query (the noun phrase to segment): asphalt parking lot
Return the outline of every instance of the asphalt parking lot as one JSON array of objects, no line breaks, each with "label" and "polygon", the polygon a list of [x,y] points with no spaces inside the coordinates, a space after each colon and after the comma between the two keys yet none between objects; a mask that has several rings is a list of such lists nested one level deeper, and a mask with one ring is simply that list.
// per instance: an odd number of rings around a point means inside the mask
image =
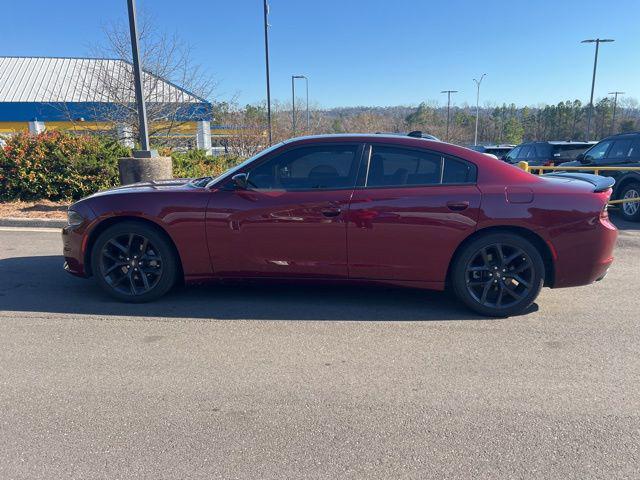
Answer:
[{"label": "asphalt parking lot", "polygon": [[467,478],[640,478],[640,225],[622,223],[616,261],[604,282],[576,289],[543,291],[534,309],[524,316],[498,320],[483,319],[464,309],[446,294],[389,288],[240,285],[184,288],[151,305],[122,305],[109,299],[90,281],[73,278],[62,271],[59,233],[0,230],[0,478]]}]

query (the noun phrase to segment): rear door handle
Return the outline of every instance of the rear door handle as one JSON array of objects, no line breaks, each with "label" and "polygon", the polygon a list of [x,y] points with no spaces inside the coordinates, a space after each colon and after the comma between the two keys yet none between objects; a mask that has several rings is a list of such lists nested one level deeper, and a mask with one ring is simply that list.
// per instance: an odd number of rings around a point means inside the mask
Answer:
[{"label": "rear door handle", "polygon": [[455,211],[462,211],[468,208],[469,206],[469,202],[467,201],[459,201],[455,202],[454,201],[450,202],[447,202],[447,206],[450,210]]},{"label": "rear door handle", "polygon": [[324,209],[326,210],[322,210],[322,214],[327,217],[336,217],[340,215],[341,211],[341,209]]}]

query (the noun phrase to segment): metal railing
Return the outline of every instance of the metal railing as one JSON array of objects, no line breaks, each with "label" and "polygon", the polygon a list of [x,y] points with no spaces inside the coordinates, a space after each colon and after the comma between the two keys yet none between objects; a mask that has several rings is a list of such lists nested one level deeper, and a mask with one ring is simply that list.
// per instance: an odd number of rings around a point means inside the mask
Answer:
[{"label": "metal railing", "polygon": [[[532,174],[537,171],[539,175],[547,171],[567,171],[565,172],[573,171],[593,173],[593,174],[598,175],[603,171],[635,171],[640,172],[640,167],[628,167],[582,166],[575,167],[571,166],[561,167],[563,166],[531,166],[525,161],[521,161],[516,165],[523,170]],[[640,202],[640,198],[630,198],[628,199],[609,200],[609,205],[612,205],[635,202]]]}]

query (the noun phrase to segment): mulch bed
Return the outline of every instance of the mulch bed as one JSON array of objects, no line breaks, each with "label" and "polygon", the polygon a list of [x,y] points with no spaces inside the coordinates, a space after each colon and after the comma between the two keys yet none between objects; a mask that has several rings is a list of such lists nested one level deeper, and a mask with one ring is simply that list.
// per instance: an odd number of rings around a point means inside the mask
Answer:
[{"label": "mulch bed", "polygon": [[71,202],[57,202],[46,200],[30,202],[17,201],[15,202],[0,202],[0,217],[27,218],[65,219],[66,219],[66,211]]}]

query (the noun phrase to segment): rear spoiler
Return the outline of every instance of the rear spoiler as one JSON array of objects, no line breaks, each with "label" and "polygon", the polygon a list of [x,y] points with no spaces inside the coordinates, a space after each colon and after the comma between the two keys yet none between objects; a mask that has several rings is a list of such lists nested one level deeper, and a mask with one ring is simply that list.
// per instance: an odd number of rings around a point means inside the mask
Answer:
[{"label": "rear spoiler", "polygon": [[602,192],[612,188],[615,183],[615,178],[602,176],[587,173],[575,172],[553,172],[542,175],[544,177],[549,177],[575,179],[584,181],[592,184],[594,188],[594,192]]}]

